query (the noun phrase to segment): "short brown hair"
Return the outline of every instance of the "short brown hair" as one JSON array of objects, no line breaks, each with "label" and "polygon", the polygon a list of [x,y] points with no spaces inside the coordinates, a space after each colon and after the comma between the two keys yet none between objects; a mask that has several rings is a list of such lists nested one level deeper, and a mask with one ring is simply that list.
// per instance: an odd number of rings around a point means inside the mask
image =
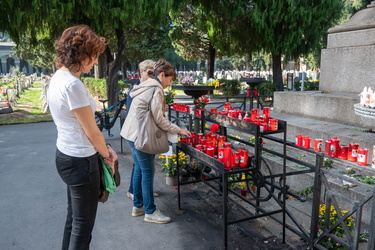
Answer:
[{"label": "short brown hair", "polygon": [[176,80],[177,76],[177,75],[172,65],[167,61],[163,59],[159,59],[155,64],[154,69],[154,75],[157,76],[162,72],[164,72],[166,77],[171,76],[173,76],[173,81]]},{"label": "short brown hair", "polygon": [[61,37],[55,42],[55,49],[57,54],[57,58],[56,63],[57,68],[64,66],[74,72],[80,71],[82,67],[82,63],[85,59],[89,58],[91,64],[93,58],[97,57],[104,52],[106,45],[105,38],[98,36],[91,28],[86,25],[79,25],[68,28],[63,32]]}]

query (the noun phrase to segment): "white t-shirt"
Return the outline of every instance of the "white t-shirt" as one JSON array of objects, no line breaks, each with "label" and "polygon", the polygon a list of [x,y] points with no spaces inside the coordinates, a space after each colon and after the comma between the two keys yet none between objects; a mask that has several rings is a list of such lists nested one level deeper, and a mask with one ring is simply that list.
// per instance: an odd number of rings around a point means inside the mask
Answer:
[{"label": "white t-shirt", "polygon": [[48,93],[48,98],[49,108],[57,128],[58,134],[57,143],[56,143],[58,150],[67,155],[75,157],[87,157],[96,153],[95,148],[89,140],[73,111],[75,109],[91,105],[90,106],[94,114],[96,107],[96,103],[82,82],[68,71],[57,70],[53,76],[50,83]]}]

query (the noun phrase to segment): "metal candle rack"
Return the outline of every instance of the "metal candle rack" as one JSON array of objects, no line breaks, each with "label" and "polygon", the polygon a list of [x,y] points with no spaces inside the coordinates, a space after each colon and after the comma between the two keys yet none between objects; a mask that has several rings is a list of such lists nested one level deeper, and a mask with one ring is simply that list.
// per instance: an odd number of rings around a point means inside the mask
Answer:
[{"label": "metal candle rack", "polygon": [[[223,245],[227,249],[227,239],[228,225],[267,216],[271,216],[280,213],[282,214],[283,242],[285,242],[285,233],[286,225],[285,221],[286,213],[285,200],[287,194],[291,193],[287,191],[286,182],[286,122],[279,119],[277,131],[268,131],[261,134],[259,125],[219,114],[203,111],[200,120],[202,125],[200,129],[202,133],[205,133],[204,128],[207,122],[219,124],[221,128],[220,134],[227,136],[227,129],[238,131],[245,134],[252,135],[255,137],[254,154],[250,157],[246,168],[233,168],[230,170],[224,170],[224,163],[182,142],[178,142],[176,146],[177,155],[181,151],[212,169],[216,174],[206,174],[203,167],[201,174],[202,178],[181,183],[178,179],[178,201],[179,209],[181,209],[181,199],[180,186],[197,182],[201,182],[206,184],[221,195],[223,222]],[[269,167],[262,157],[262,137],[267,135],[283,133],[283,152],[281,153],[283,160],[283,170],[281,174],[273,175]],[[229,184],[237,182],[246,182],[248,186],[249,181],[253,182],[257,188],[256,192],[250,192],[254,199],[252,200],[242,196],[235,191],[229,188]],[[228,201],[235,204],[248,215],[243,218],[232,220],[228,220]],[[270,200],[272,197],[281,207],[275,210],[268,210],[261,206],[261,202]],[[255,214],[251,212],[232,198],[232,195],[239,197],[240,199],[255,208],[256,212]],[[228,181],[228,176],[234,174],[244,174],[246,178],[233,181]],[[280,182],[276,184],[275,178],[280,178]],[[263,189],[267,194],[265,197]],[[278,190],[278,194],[273,193]],[[180,165],[178,169],[180,172]]]}]

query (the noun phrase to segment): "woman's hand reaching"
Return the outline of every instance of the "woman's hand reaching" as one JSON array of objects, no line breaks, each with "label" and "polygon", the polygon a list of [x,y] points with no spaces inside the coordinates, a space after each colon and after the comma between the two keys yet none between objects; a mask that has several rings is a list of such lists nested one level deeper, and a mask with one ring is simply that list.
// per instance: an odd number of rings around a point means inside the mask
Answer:
[{"label": "woman's hand reaching", "polygon": [[192,135],[190,131],[188,129],[182,128],[181,130],[180,128],[179,134],[188,136],[189,137],[193,136]]}]

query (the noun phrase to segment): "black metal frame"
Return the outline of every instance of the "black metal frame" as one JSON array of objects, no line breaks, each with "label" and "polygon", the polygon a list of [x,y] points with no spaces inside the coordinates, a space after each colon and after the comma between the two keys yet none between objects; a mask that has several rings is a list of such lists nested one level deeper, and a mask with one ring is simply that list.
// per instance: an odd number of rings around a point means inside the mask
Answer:
[{"label": "black metal frame", "polygon": [[[323,153],[295,146],[295,143],[286,141],[286,123],[279,120],[279,130],[275,132],[260,133],[257,125],[240,120],[204,111],[201,118],[182,112],[189,121],[189,129],[194,121],[196,125],[201,122],[200,131],[205,132],[204,125],[207,122],[219,123],[222,127],[220,133],[225,135],[229,138],[250,146],[254,147],[254,155],[252,165],[244,169],[234,169],[226,172],[222,163],[211,157],[191,147],[179,142],[176,146],[176,151],[182,151],[194,158],[198,159],[208,166],[214,169],[218,174],[217,176],[207,176],[198,180],[182,183],[178,182],[178,198],[179,206],[181,210],[180,186],[197,182],[203,182],[222,195],[223,213],[223,245],[227,248],[227,226],[236,223],[268,216],[283,226],[283,242],[285,242],[285,230],[288,229],[308,242],[310,248],[325,249],[318,241],[325,237],[331,238],[350,249],[358,249],[360,231],[363,221],[362,214],[362,208],[372,200],[372,213],[369,231],[368,249],[375,250],[375,203],[374,199],[375,191],[374,187],[324,169],[323,170],[324,157]],[[253,181],[257,177],[251,172],[257,169],[263,160],[262,151],[284,159],[282,173],[271,174],[265,178],[280,178],[280,185],[269,183],[273,188],[270,192],[271,197],[280,205],[280,210],[267,211],[257,199],[253,202],[227,187],[231,182]],[[302,226],[295,216],[286,206],[286,195],[292,196],[302,202],[307,199],[288,190],[290,186],[286,185],[286,178],[295,175],[309,174],[314,174],[314,189],[311,210],[311,220],[307,228]],[[336,211],[340,211],[340,205],[337,199],[345,200],[353,206],[346,215],[340,217],[338,222],[333,225],[326,225],[322,232],[318,230],[319,214],[319,207],[321,203],[334,206]],[[334,177],[341,181],[346,180],[371,191],[359,200],[350,200],[342,196],[340,192],[332,189],[326,176]],[[355,228],[351,233],[346,230],[345,234],[347,243],[331,234],[332,230],[339,225],[345,228],[345,219],[349,216],[355,216],[356,224]],[[315,163],[308,163],[286,155],[286,147],[298,149],[315,156]],[[228,222],[227,202],[233,203],[249,216]],[[255,135],[256,139],[254,144],[234,137],[227,134],[227,129],[236,130],[240,132]],[[263,147],[261,143],[263,139],[272,141],[282,145],[283,149],[282,153]],[[234,173],[246,173],[248,178],[241,180],[228,182],[227,176]],[[286,171],[286,160],[308,168],[304,169]],[[256,209],[255,214],[230,197],[235,196]],[[274,137],[273,134],[283,133],[282,138]],[[276,213],[282,213],[282,219],[276,217]],[[287,216],[293,223],[286,223]],[[279,191],[279,195],[273,194],[274,190]]]},{"label": "black metal frame", "polygon": [[[281,196],[271,195],[277,201],[282,208],[271,211],[261,208],[259,199],[255,203],[243,197],[242,197],[228,187],[228,176],[234,174],[246,174],[246,180],[230,181],[233,182],[254,181],[253,174],[259,170],[261,165],[262,137],[263,135],[279,133],[284,133],[283,141],[286,141],[286,122],[280,120],[278,126],[278,131],[273,131],[260,133],[259,126],[253,123],[206,111],[204,110],[201,118],[195,117],[195,120],[200,120],[202,123],[201,131],[205,133],[204,126],[206,122],[219,123],[222,128],[222,134],[227,135],[227,128],[250,134],[255,135],[255,152],[248,164],[248,168],[234,168],[231,170],[224,170],[224,164],[216,159],[184,143],[178,142],[176,146],[177,155],[181,151],[198,160],[213,169],[217,175],[213,176],[206,175],[198,180],[190,181],[181,184],[178,179],[178,205],[181,210],[181,199],[180,186],[197,182],[202,182],[206,184],[222,196],[223,220],[223,244],[226,249],[227,245],[227,227],[232,224],[267,216],[272,216],[273,214],[282,213],[283,235],[283,242],[285,242],[285,230],[286,226],[285,219],[286,214],[285,199],[287,192],[285,179],[286,179],[285,165],[286,161],[285,156],[283,163],[284,166],[282,175],[276,177],[281,177],[282,183],[279,185],[268,183],[281,192]],[[255,215],[248,211],[248,216],[237,220],[228,221],[228,201],[234,203],[243,210],[247,211],[242,205],[238,204],[235,200],[228,196],[228,192],[239,197],[252,206],[256,208],[257,212]],[[258,186],[257,196],[260,197],[260,190],[261,186]],[[284,145],[283,155],[286,156],[286,145]]]}]

